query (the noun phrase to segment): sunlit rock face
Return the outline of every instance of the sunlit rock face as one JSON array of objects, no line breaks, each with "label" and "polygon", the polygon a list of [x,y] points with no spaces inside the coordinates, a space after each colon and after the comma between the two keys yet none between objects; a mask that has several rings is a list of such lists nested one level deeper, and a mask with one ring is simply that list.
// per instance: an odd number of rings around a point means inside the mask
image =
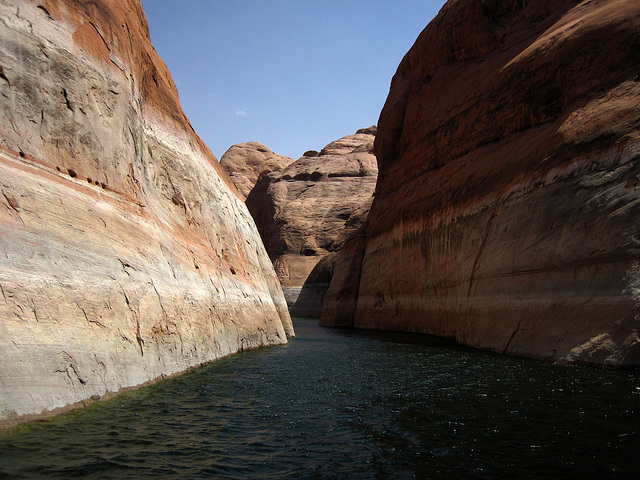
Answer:
[{"label": "sunlit rock face", "polygon": [[301,290],[315,266],[324,257],[339,250],[346,238],[345,233],[358,229],[358,212],[369,207],[377,176],[377,165],[373,150],[376,127],[370,127],[332,142],[320,151],[309,151],[296,161],[285,168],[262,176],[246,199],[246,203],[255,221],[284,290],[292,315],[305,316],[319,316],[330,273],[326,271],[315,277],[319,283],[308,283],[305,295],[298,301]]},{"label": "sunlit rock face", "polygon": [[380,173],[366,231],[343,248],[325,305],[323,324],[424,332],[452,338],[471,346],[545,359],[616,365],[640,363],[638,328],[640,293],[639,249],[640,245],[640,3],[633,0],[609,2],[491,1],[449,1],[422,33],[399,66],[380,118],[375,144]]},{"label": "sunlit rock face", "polygon": [[293,331],[279,282],[242,198],[184,115],[170,73],[152,47],[144,13],[138,0],[54,1],[22,1],[0,0],[0,360],[0,415],[3,425],[127,388],[170,375],[239,350],[286,342]]},{"label": "sunlit rock face", "polygon": [[245,198],[249,193],[261,176],[271,172],[280,170],[294,162],[294,159],[286,156],[274,153],[269,147],[257,142],[248,142],[240,144],[234,145],[227,150],[220,159],[220,164],[228,174],[240,192]]}]

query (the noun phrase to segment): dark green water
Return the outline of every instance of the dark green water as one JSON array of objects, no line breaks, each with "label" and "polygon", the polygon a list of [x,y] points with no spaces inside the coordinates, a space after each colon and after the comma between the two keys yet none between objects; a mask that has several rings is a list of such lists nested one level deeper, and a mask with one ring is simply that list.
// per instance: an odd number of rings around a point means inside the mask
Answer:
[{"label": "dark green water", "polygon": [[174,379],[56,419],[53,423],[33,425],[0,437],[0,478],[183,479],[212,478],[230,479],[371,478],[638,478],[640,447],[640,375],[636,372],[547,364],[524,359],[499,356],[434,342],[420,336],[360,333],[323,329],[313,321],[296,319],[297,337],[288,345],[242,353]]}]

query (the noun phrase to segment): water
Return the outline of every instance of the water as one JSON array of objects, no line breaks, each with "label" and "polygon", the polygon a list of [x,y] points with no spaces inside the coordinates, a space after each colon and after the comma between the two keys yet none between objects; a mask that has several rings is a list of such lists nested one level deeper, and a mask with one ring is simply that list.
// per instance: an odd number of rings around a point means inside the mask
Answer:
[{"label": "water", "polygon": [[220,478],[226,479],[439,478],[638,478],[640,445],[640,375],[636,372],[547,364],[525,359],[505,357],[435,342],[422,336],[347,332],[317,327],[314,321],[296,319],[297,337],[288,345],[241,353],[182,376],[61,417],[50,423],[32,425],[0,436],[0,478],[177,479]]}]

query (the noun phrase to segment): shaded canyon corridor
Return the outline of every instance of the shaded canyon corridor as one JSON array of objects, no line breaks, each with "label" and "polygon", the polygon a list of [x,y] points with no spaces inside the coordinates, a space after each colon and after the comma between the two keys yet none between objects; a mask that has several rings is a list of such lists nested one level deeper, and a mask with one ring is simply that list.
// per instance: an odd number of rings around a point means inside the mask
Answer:
[{"label": "shaded canyon corridor", "polygon": [[453,0],[448,1],[400,62],[376,126],[358,130],[294,161],[254,142],[236,146],[221,164],[194,130],[181,107],[172,77],[151,43],[146,17],[138,0],[4,0],[0,6],[0,428],[0,474],[12,477],[161,478],[422,478],[541,478],[634,478],[637,474],[640,335],[640,3],[635,0],[511,0],[507,1]]}]

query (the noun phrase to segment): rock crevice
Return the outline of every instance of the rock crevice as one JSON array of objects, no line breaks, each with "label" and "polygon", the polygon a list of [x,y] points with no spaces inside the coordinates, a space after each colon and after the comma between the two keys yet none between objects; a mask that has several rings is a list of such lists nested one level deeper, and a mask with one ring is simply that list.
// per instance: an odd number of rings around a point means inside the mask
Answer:
[{"label": "rock crevice", "polygon": [[246,203],[254,219],[284,290],[292,315],[301,316],[320,316],[324,295],[328,287],[333,265],[329,258],[342,247],[347,236],[360,226],[369,207],[377,176],[377,167],[373,149],[376,127],[373,126],[331,142],[320,151],[307,152],[304,156],[284,168],[262,175],[257,181],[247,198]]}]

